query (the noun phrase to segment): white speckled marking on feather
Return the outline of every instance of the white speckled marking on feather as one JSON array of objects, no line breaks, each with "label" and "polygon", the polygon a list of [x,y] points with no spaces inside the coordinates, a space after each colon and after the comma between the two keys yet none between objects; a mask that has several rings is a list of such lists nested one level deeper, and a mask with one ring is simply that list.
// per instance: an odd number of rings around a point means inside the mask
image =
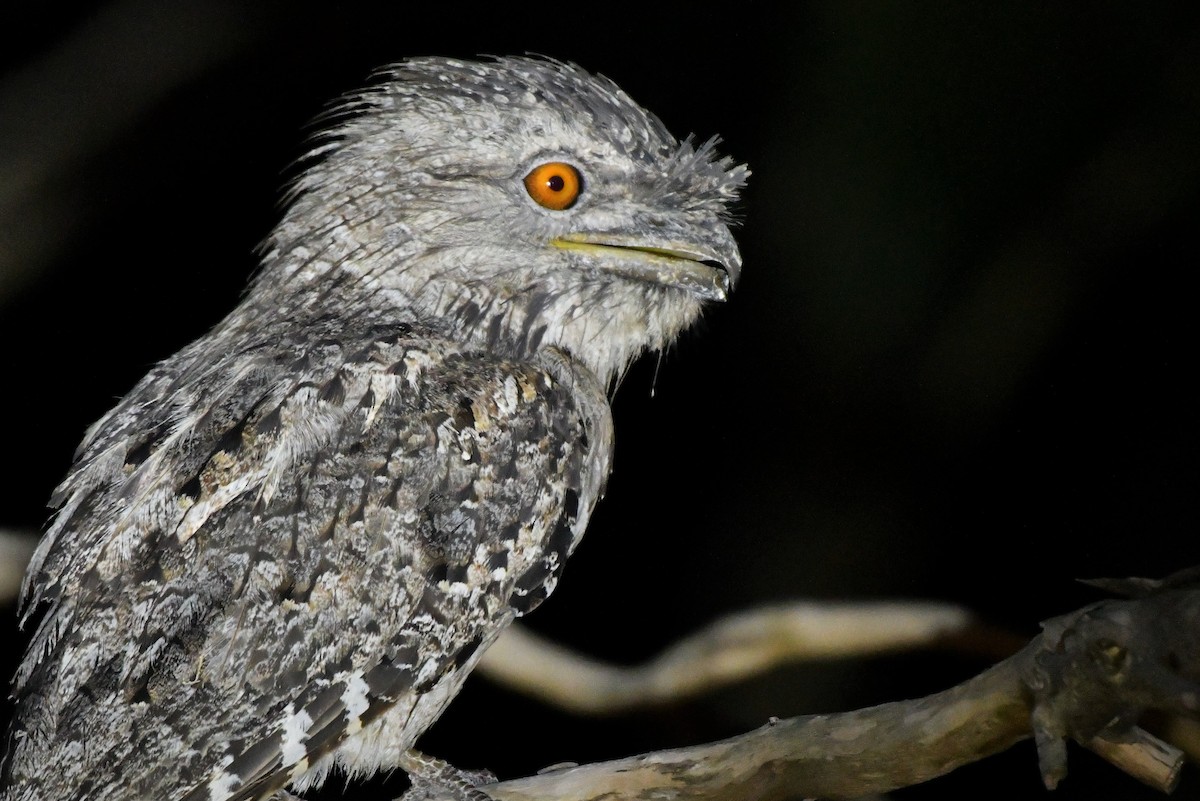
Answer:
[{"label": "white speckled marking on feather", "polygon": [[305,760],[306,752],[304,741],[313,722],[306,710],[295,711],[290,703],[285,710],[282,726],[281,761],[284,766],[289,766]]}]

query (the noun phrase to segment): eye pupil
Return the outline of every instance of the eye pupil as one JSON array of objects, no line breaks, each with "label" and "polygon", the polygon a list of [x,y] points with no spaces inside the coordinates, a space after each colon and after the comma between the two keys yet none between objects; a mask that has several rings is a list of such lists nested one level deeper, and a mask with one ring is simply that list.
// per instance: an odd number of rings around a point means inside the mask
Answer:
[{"label": "eye pupil", "polygon": [[553,211],[560,211],[571,208],[576,202],[584,189],[582,176],[577,168],[566,162],[549,162],[534,167],[524,179],[525,189],[532,200],[544,208]]}]

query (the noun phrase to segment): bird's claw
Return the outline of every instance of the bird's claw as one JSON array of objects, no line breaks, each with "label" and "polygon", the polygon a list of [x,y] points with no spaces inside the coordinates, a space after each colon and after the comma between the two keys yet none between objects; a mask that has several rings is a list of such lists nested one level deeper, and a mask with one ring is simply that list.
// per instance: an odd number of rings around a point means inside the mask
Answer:
[{"label": "bird's claw", "polygon": [[461,770],[438,758],[429,756],[414,750],[405,753],[400,765],[408,774],[412,786],[396,801],[494,801],[479,786],[496,782],[495,775],[486,770],[472,771]]}]

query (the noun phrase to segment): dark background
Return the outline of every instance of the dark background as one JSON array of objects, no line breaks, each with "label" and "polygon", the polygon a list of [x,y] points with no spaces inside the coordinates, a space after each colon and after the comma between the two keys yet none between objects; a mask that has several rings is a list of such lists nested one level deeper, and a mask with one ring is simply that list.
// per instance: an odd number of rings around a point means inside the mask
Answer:
[{"label": "dark background", "polygon": [[[536,629],[601,658],[633,663],[722,613],[786,598],[955,600],[1025,638],[1041,620],[1098,598],[1074,577],[1164,574],[1200,561],[1196,535],[1195,257],[1200,196],[1200,25],[1192,6],[1165,4],[872,4],[822,0],[777,6],[745,1],[714,11],[646,4],[470,5],[348,2],[126,3],[22,4],[23,21],[0,11],[0,412],[5,423],[3,527],[34,529],[46,521],[45,502],[84,430],[154,363],[202,333],[233,306],[256,262],[252,251],[277,218],[279,191],[317,113],[379,65],[414,54],[545,53],[609,75],[680,134],[715,135],[754,171],[743,205],[744,280],[736,293],[661,360],[646,359],[629,374],[614,402],[619,444],[611,487],[556,596],[528,621]],[[606,720],[579,720],[473,680],[423,746],[463,767],[487,767],[508,778],[563,760],[581,762],[715,739],[760,726],[768,717],[839,710],[933,692],[981,670],[984,658],[940,653],[786,669],[685,705]],[[896,798],[1042,797],[1033,747],[1028,743]],[[1080,748],[1057,799],[1159,797]],[[1189,767],[1177,798],[1200,798],[1200,773]],[[6,670],[21,642],[13,626]]]}]

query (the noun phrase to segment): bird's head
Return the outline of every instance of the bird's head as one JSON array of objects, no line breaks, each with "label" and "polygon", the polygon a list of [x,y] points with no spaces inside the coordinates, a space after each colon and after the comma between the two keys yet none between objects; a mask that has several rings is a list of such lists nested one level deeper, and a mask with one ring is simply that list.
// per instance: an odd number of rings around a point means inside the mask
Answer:
[{"label": "bird's head", "polygon": [[642,350],[662,348],[697,317],[704,301],[722,300],[738,278],[742,260],[730,230],[730,209],[749,171],[715,155],[711,142],[698,146],[677,139],[610,81],[567,64],[531,58],[510,58],[478,63],[439,59],[410,60],[386,69],[378,84],[352,97],[333,113],[337,120],[312,167],[297,182],[294,201],[270,241],[271,250],[256,289],[269,282],[275,306],[303,305],[313,298],[400,311],[479,345],[526,356],[540,347],[563,347],[607,381]]}]

